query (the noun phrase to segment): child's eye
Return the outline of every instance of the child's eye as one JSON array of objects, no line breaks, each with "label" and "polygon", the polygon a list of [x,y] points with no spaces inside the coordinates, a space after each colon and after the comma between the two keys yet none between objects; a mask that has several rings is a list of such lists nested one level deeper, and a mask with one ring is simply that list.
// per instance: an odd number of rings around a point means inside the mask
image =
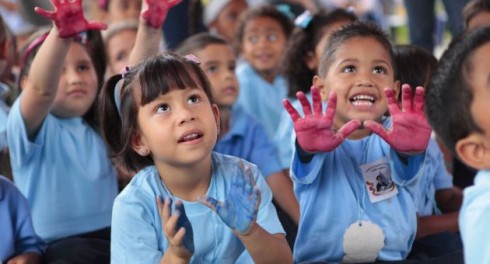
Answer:
[{"label": "child's eye", "polygon": [[259,38],[257,37],[259,36],[253,35],[248,37],[248,41],[253,44],[259,43],[258,42]]},{"label": "child's eye", "polygon": [[387,69],[386,68],[381,66],[378,66],[374,68],[373,72],[377,74],[385,74],[387,73]]},{"label": "child's eye", "polygon": [[157,106],[157,108],[156,112],[159,113],[166,112],[170,111],[170,106],[167,104],[161,104]]},{"label": "child's eye", "polygon": [[267,40],[271,42],[276,42],[278,40],[278,36],[275,34],[268,34],[267,36]]},{"label": "child's eye", "polygon": [[230,64],[228,68],[229,70],[230,71],[235,72],[236,67],[235,63],[231,63],[233,64]]},{"label": "child's eye", "polygon": [[77,66],[77,71],[85,71],[91,68],[89,66],[85,64],[82,64]]},{"label": "child's eye", "polygon": [[342,69],[342,72],[351,73],[349,72],[354,72],[356,70],[354,66],[350,65],[348,66],[347,66]]},{"label": "child's eye", "polygon": [[217,72],[218,68],[217,66],[213,65],[214,66],[210,66],[205,69],[205,72],[209,73],[213,73]]},{"label": "child's eye", "polygon": [[200,96],[194,95],[193,95],[189,97],[187,101],[190,104],[195,104],[201,101],[199,97]]}]

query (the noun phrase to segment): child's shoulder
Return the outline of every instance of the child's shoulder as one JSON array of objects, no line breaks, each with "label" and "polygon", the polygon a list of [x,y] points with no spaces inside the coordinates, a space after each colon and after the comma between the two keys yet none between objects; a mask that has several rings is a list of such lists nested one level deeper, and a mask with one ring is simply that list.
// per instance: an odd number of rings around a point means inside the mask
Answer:
[{"label": "child's shoulder", "polygon": [[15,185],[14,184],[14,183],[7,178],[1,175],[0,176],[0,201],[4,200],[8,196],[14,195],[17,196],[22,196],[22,195]]},{"label": "child's shoulder", "polygon": [[154,197],[154,194],[158,193],[158,186],[160,179],[158,172],[155,166],[147,166],[139,171],[131,180],[128,185],[124,188],[118,196],[119,199],[125,199],[125,197],[131,197],[136,195],[147,194],[149,198],[150,196]]}]

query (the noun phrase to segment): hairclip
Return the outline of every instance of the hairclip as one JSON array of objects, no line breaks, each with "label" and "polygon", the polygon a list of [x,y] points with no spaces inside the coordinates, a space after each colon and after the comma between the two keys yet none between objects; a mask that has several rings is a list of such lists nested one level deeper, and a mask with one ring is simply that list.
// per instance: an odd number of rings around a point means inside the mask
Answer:
[{"label": "hairclip", "polygon": [[201,65],[201,60],[200,62],[199,58],[192,54],[188,54],[183,57],[188,61],[193,62],[199,65],[200,63]]},{"label": "hairclip", "polygon": [[291,11],[291,7],[287,4],[280,4],[276,6],[276,9],[281,13],[287,17],[292,20],[295,16],[293,12]]},{"label": "hairclip", "polygon": [[122,70],[121,68],[120,74],[122,75],[122,79],[124,79],[127,74],[130,70],[130,68],[133,66],[129,65],[127,66],[125,66]]},{"label": "hairclip", "polygon": [[294,22],[295,25],[303,29],[306,29],[310,24],[313,19],[313,16],[309,10],[305,10],[302,14],[297,17]]}]

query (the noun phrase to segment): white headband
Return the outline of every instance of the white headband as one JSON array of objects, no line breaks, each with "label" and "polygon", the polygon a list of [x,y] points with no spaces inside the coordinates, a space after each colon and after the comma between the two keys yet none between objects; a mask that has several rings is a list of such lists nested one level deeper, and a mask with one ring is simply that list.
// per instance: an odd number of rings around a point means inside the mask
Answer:
[{"label": "white headband", "polygon": [[204,10],[204,16],[203,21],[206,26],[208,26],[214,21],[225,6],[233,0],[208,0],[208,2]]}]

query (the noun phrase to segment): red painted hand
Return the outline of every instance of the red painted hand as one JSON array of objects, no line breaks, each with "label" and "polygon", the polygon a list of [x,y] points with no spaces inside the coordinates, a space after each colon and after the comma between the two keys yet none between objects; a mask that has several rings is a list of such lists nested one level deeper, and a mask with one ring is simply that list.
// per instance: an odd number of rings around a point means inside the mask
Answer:
[{"label": "red painted hand", "polygon": [[386,130],[380,123],[373,121],[365,121],[364,126],[381,137],[391,146],[397,151],[406,153],[417,152],[422,152],[426,150],[430,137],[432,129],[428,123],[424,114],[424,87],[417,87],[412,101],[411,87],[407,84],[402,85],[402,105],[403,111],[401,111],[392,89],[385,89],[385,93],[388,99],[388,106],[392,119],[392,129]]},{"label": "red painted hand", "polygon": [[286,98],[283,102],[285,108],[291,117],[294,123],[294,128],[298,143],[302,149],[308,152],[329,152],[335,149],[347,137],[357,129],[361,124],[359,120],[351,120],[336,131],[333,124],[333,120],[336,112],[336,106],[337,98],[336,93],[332,92],[329,97],[327,108],[324,115],[322,113],[322,106],[320,94],[318,88],[312,87],[311,89],[313,105],[313,112],[312,114],[311,106],[303,92],[298,92],[297,97],[303,107],[304,117],[300,117],[300,115]]},{"label": "red painted hand", "polygon": [[82,32],[89,30],[97,30],[106,29],[107,25],[103,23],[95,22],[89,22],[85,19],[82,8],[81,4],[81,0],[50,0],[54,7],[54,11],[48,11],[38,7],[35,8],[35,11],[39,14],[49,19],[53,20],[59,32],[59,36],[62,38],[66,38],[74,36]]},{"label": "red painted hand", "polygon": [[161,28],[167,16],[169,10],[173,7],[180,3],[183,0],[145,0],[146,5],[146,9],[141,14],[142,18],[146,20],[149,25],[154,28]]}]

